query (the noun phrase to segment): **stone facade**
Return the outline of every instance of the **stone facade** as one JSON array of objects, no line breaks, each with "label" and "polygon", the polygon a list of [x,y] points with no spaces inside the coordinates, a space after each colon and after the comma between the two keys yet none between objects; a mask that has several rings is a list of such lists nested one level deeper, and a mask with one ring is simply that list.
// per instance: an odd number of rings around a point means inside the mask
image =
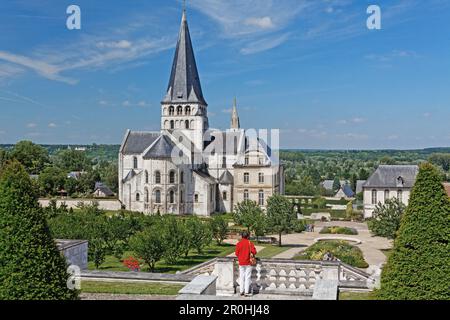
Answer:
[{"label": "stone facade", "polygon": [[236,102],[234,102],[230,129],[223,131],[209,128],[208,107],[202,92],[185,12],[184,11],[167,93],[161,103],[161,132],[145,132],[127,131],[121,146],[119,157],[119,200],[126,209],[151,214],[158,213],[183,214],[192,214],[208,216],[216,212],[231,212],[237,202],[243,201],[248,193],[248,199],[256,201],[264,208],[268,197],[276,193],[284,194],[284,172],[265,141],[259,136],[250,136],[246,130],[240,128]]}]

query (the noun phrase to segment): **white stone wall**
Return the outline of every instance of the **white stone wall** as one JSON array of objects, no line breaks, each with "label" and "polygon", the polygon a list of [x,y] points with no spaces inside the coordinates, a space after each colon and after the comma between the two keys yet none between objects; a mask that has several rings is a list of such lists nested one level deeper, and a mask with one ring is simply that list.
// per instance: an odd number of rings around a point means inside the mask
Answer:
[{"label": "white stone wall", "polygon": [[76,244],[68,246],[60,250],[61,254],[63,254],[66,259],[68,266],[73,265],[77,266],[82,270],[87,270],[88,266],[88,241],[84,241]]},{"label": "white stone wall", "polygon": [[372,203],[372,191],[375,190],[377,191],[377,204],[379,203],[383,204],[386,202],[385,191],[388,190],[389,192],[389,199],[397,198],[399,189],[402,193],[401,202],[407,206],[409,204],[409,200],[411,189],[407,188],[400,188],[402,189],[394,188],[364,188],[363,191],[364,215],[365,218],[371,218],[376,205]]},{"label": "white stone wall", "polygon": [[[57,206],[59,207],[63,204],[64,204],[69,208],[76,209],[79,204],[82,203],[85,205],[92,205],[93,203],[97,203],[99,204],[99,208],[103,210],[113,211],[117,211],[121,209],[121,203],[117,200],[97,200],[69,199],[60,199],[55,201],[57,201]],[[39,202],[42,207],[48,207],[51,200],[47,199],[40,199]]]}]

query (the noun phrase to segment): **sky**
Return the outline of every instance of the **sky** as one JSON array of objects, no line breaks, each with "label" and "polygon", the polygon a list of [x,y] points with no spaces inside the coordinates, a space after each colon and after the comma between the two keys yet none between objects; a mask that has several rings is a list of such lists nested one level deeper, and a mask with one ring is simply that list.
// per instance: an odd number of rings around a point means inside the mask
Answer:
[{"label": "sky", "polygon": [[[229,128],[233,100],[236,96],[242,128],[279,129],[281,148],[310,149],[412,149],[450,146],[450,1],[446,0],[226,0],[187,0],[187,15],[203,90],[208,106],[210,126],[221,129]],[[6,0],[0,3],[0,144],[28,140],[45,144],[120,144],[126,130],[158,131],[160,127],[160,103],[166,91],[181,19],[183,2],[176,0],[42,0],[38,1]],[[77,4],[81,10],[81,30],[69,30],[66,26],[67,6]],[[381,8],[381,30],[369,30],[366,25],[368,6],[373,4]]]}]

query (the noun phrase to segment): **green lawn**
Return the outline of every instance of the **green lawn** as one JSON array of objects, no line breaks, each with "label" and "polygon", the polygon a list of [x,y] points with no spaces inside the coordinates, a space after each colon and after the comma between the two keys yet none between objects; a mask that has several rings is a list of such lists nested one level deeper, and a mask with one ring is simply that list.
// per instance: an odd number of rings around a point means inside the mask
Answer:
[{"label": "green lawn", "polygon": [[339,295],[339,300],[376,300],[373,292],[340,292]]},{"label": "green lawn", "polygon": [[149,283],[111,282],[95,281],[82,281],[81,286],[81,293],[98,293],[121,294],[134,294],[157,295],[177,295],[179,290],[183,287],[183,285],[175,284]]},{"label": "green lawn", "polygon": [[257,257],[260,258],[267,259],[272,258],[277,255],[293,247],[291,246],[284,246],[280,247],[276,245],[272,245],[260,244],[255,244],[258,246],[264,246],[264,249],[257,253]]},{"label": "green lawn", "polygon": [[[235,246],[226,244],[219,246],[214,244],[203,250],[203,254],[199,254],[195,251],[191,251],[187,258],[182,258],[176,265],[170,265],[161,260],[156,264],[155,273],[174,273],[188,269],[194,266],[217,257],[224,257],[234,252]],[[108,271],[130,271],[118,259],[113,256],[107,255],[105,261],[99,268],[99,270]],[[133,252],[129,251],[124,253],[123,258],[134,257]],[[91,270],[96,270],[95,266],[93,262],[89,262],[88,268]],[[146,265],[141,271],[149,272],[148,268]]]}]

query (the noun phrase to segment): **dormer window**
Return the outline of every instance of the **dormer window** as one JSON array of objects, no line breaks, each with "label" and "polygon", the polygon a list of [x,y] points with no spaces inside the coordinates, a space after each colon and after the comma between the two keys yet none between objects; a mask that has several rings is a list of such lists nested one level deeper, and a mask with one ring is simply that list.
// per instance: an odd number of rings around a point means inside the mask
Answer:
[{"label": "dormer window", "polygon": [[404,185],[404,180],[400,175],[397,179],[397,187],[403,187]]}]

